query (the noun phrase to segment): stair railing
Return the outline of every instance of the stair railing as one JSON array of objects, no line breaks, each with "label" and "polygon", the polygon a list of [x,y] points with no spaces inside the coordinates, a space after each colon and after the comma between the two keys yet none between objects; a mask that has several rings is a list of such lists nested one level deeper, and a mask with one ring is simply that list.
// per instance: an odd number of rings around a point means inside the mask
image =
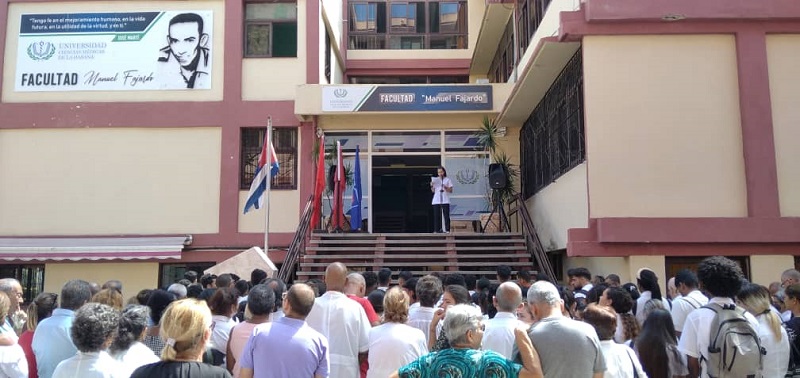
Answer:
[{"label": "stair railing", "polygon": [[536,231],[535,225],[527,208],[522,194],[518,194],[511,200],[509,204],[512,210],[508,213],[517,215],[518,222],[521,221],[521,228],[523,236],[525,237],[527,249],[531,254],[532,259],[536,262],[540,270],[548,276],[555,283],[556,276],[553,268]]},{"label": "stair railing", "polygon": [[308,199],[292,241],[288,249],[286,257],[278,273],[278,278],[285,282],[293,277],[302,253],[305,249],[305,245],[309,237],[309,232],[312,209],[313,195]]}]

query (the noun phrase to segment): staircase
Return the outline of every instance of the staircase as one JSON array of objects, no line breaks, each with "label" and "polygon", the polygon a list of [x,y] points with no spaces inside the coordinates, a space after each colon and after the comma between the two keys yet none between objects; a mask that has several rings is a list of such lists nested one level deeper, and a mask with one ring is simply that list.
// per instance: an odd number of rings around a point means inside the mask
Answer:
[{"label": "staircase", "polygon": [[322,278],[325,268],[332,262],[343,262],[351,271],[376,271],[383,267],[391,268],[394,272],[401,270],[410,270],[416,277],[435,272],[470,274],[495,279],[497,265],[508,265],[515,271],[522,269],[532,270],[531,254],[526,250],[526,240],[522,234],[514,233],[477,233],[423,234],[413,233],[370,234],[362,233],[340,234],[314,233],[300,260],[297,278],[302,281],[314,278]]}]

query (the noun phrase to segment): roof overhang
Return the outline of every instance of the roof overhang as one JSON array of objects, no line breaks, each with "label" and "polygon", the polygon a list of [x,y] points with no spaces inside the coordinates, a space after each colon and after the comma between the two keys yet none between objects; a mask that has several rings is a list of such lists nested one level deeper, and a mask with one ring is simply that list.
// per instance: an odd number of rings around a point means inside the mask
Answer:
[{"label": "roof overhang", "polygon": [[0,238],[0,261],[51,261],[106,260],[124,260],[179,259],[184,246],[191,244],[192,240],[191,234],[186,236],[154,237],[115,237],[105,238],[101,237],[85,238]]},{"label": "roof overhang", "polygon": [[508,23],[513,14],[515,5],[513,1],[491,2],[487,1],[484,14],[478,34],[476,45],[473,51],[469,73],[472,75],[484,75],[488,72]]},{"label": "roof overhang", "polygon": [[521,71],[519,76],[506,104],[497,119],[500,124],[505,123],[519,124],[525,121],[547,92],[554,81],[563,70],[565,66],[580,47],[580,42],[558,42],[556,37],[548,37],[540,40],[532,57]]}]

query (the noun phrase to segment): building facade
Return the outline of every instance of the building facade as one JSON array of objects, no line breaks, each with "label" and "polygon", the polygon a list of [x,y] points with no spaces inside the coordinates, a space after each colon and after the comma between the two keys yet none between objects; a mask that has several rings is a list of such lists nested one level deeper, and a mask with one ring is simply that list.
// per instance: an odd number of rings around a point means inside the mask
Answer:
[{"label": "building facade", "polygon": [[598,274],[619,273],[625,280],[645,265],[664,276],[705,256],[719,254],[739,257],[754,281],[765,284],[778,278],[800,252],[800,158],[797,98],[800,5],[779,0],[733,5],[717,0],[700,5],[687,0],[640,4],[632,0],[386,1],[33,1],[0,0],[2,67],[0,126],[0,273],[20,277],[33,295],[38,290],[57,291],[66,279],[79,277],[95,281],[123,279],[126,297],[142,289],[170,283],[187,269],[202,270],[263,242],[264,210],[241,213],[270,118],[281,169],[270,195],[270,259],[282,262],[312,190],[318,135],[342,144],[349,167],[359,146],[365,229],[370,232],[427,232],[432,221],[428,180],[442,164],[456,181],[453,219],[467,222],[490,210],[485,173],[490,158],[473,137],[486,116],[500,125],[499,147],[520,169],[519,188],[534,219],[538,234],[561,270],[582,264]]}]

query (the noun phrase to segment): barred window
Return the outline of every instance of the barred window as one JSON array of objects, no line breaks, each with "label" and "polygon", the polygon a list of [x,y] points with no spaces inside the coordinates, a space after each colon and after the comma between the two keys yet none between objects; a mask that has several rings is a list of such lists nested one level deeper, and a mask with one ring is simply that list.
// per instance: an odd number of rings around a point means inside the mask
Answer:
[{"label": "barred window", "polygon": [[[297,128],[273,128],[273,143],[280,167],[279,172],[276,176],[272,177],[271,188],[293,190],[297,188]],[[249,189],[257,168],[259,155],[265,142],[266,128],[243,128],[241,132],[241,154],[240,189],[245,190]]]},{"label": "barred window", "polygon": [[522,153],[521,163],[522,189],[526,199],[530,197],[585,160],[584,108],[583,94],[582,50],[578,50],[570,60],[551,86],[541,101],[533,111],[522,127],[520,138]]}]

